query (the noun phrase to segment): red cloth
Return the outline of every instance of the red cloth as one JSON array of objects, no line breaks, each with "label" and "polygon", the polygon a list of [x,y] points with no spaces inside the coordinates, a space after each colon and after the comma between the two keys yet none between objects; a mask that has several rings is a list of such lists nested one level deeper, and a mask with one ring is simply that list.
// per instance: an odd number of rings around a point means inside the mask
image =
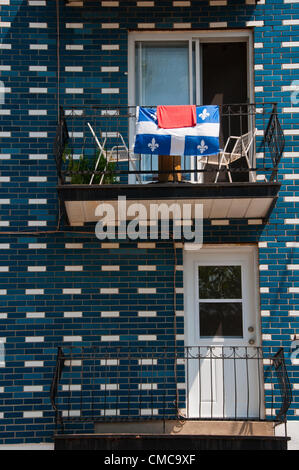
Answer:
[{"label": "red cloth", "polygon": [[192,127],[196,125],[196,105],[181,105],[179,106],[157,106],[157,113],[158,127],[166,129],[177,128]]}]

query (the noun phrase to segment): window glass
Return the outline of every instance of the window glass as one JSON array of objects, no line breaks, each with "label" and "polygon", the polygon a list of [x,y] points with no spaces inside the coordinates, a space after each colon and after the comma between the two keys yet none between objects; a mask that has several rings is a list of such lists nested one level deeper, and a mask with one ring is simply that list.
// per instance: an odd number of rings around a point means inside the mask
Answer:
[{"label": "window glass", "polygon": [[[211,266],[198,266],[198,273],[199,305],[199,315],[200,337],[243,337],[243,332],[242,292],[241,277],[241,266],[235,265],[230,265],[220,266],[215,265]],[[230,299],[234,299],[233,303]]]},{"label": "window glass", "polygon": [[241,266],[199,266],[199,299],[242,299],[241,286]]},{"label": "window glass", "polygon": [[189,104],[190,100],[189,95],[189,46],[187,41],[180,42],[173,41],[169,42],[136,42],[136,104],[145,106],[166,105],[178,105]]}]

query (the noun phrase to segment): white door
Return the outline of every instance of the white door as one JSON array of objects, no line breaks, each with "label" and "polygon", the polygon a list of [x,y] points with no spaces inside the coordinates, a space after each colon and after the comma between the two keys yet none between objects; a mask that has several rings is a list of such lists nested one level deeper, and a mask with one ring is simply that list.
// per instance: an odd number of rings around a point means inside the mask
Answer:
[{"label": "white door", "polygon": [[263,418],[263,398],[262,375],[263,365],[261,351],[258,317],[256,255],[254,247],[220,248],[202,248],[199,252],[184,251],[184,283],[186,334],[185,343],[187,347],[186,354],[186,413],[189,418],[211,418],[234,419]]}]

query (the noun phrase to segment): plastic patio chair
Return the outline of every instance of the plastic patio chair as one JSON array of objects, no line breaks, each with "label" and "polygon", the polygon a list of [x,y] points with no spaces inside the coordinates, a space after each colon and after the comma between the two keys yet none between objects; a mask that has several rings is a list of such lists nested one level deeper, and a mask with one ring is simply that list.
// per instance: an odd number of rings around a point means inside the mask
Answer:
[{"label": "plastic patio chair", "polygon": [[[250,150],[254,142],[257,131],[257,129],[252,130],[240,136],[231,136],[228,138],[224,148],[218,155],[214,155],[201,159],[204,165],[209,164],[218,166],[218,170],[214,182],[217,183],[221,167],[224,166],[228,169],[227,170],[230,183],[232,180],[231,173],[228,165],[245,156],[249,170],[250,168]],[[233,141],[235,141],[231,151],[226,151]],[[253,181],[255,182],[255,178],[252,171],[250,171],[251,176]]]}]

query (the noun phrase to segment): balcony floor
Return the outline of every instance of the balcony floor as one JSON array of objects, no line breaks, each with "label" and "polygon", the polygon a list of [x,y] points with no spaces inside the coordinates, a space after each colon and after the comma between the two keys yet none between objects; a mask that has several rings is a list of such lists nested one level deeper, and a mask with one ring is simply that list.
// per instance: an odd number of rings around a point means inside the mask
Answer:
[{"label": "balcony floor", "polygon": [[269,216],[275,203],[281,184],[276,182],[260,182],[222,183],[196,184],[183,182],[183,183],[122,184],[104,185],[59,185],[57,189],[60,198],[64,203],[70,225],[77,226],[82,225],[86,222],[95,222],[99,219],[95,215],[95,208],[103,202],[111,204],[114,208],[117,218],[117,198],[124,195],[129,203],[142,203],[147,207],[151,203],[163,203],[170,204],[177,203],[181,206],[185,204],[203,204],[203,219],[261,219],[266,220]]}]

